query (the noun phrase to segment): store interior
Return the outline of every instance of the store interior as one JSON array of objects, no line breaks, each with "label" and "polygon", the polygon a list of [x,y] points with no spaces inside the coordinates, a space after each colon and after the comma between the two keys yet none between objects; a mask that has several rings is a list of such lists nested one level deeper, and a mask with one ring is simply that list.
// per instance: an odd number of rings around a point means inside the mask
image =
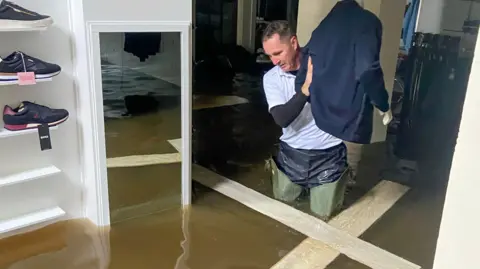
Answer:
[{"label": "store interior", "polygon": [[[181,209],[181,155],[171,142],[181,138],[181,78],[181,34],[177,32],[100,32],[101,74],[109,203],[111,226],[99,229],[80,217],[82,206],[68,201],[82,195],[80,169],[75,164],[80,163],[78,136],[81,125],[77,121],[74,84],[69,81],[76,74],[69,56],[73,53],[68,34],[68,18],[60,16],[68,6],[60,3],[53,11],[38,9],[55,17],[55,26],[43,31],[19,32],[2,32],[2,60],[34,61],[46,70],[42,77],[36,76],[37,85],[28,85],[28,77],[16,80],[0,75],[0,84],[9,87],[0,92],[0,99],[5,106],[3,121],[5,128],[0,133],[4,164],[0,170],[0,204],[9,204],[9,208],[0,206],[0,221],[33,210],[20,203],[9,203],[15,197],[51,211],[52,219],[73,216],[34,231],[0,239],[0,269],[55,268],[199,268],[271,268],[307,237],[303,234],[252,210],[197,182],[193,182],[193,206],[188,210]],[[408,30],[408,24],[416,26],[419,0],[406,2],[391,99],[394,120],[390,123],[385,141],[365,146],[357,178],[358,186],[347,189],[344,208],[350,208],[384,179],[408,186],[409,190],[378,220],[361,235],[362,239],[425,268],[432,268],[445,195],[480,21],[480,3],[473,1],[445,0],[441,33],[434,35]],[[267,159],[274,153],[281,130],[270,117],[262,87],[262,75],[273,66],[261,50],[261,34],[267,22],[274,20],[286,20],[297,26],[299,0],[258,0],[256,7],[255,41],[253,48],[238,46],[238,3],[234,0],[196,0],[194,8],[195,32],[192,91],[192,162],[272,198],[271,173],[264,167]],[[8,121],[25,107],[34,110],[38,103],[57,118],[49,123],[47,142],[41,142],[42,124],[27,126]],[[28,170],[43,172],[43,182],[33,182],[28,188],[6,182]],[[327,268],[360,269],[369,267],[340,254]],[[308,206],[308,197],[302,196],[290,205],[314,217]],[[18,147],[18,143],[24,144],[21,163],[9,157]],[[48,56],[47,49],[66,54],[53,58]],[[40,45],[33,49],[27,44],[33,41]],[[7,58],[7,48],[16,52]],[[27,1],[16,1],[27,7]],[[53,38],[59,44],[51,46]],[[34,198],[41,192],[42,198]]]}]

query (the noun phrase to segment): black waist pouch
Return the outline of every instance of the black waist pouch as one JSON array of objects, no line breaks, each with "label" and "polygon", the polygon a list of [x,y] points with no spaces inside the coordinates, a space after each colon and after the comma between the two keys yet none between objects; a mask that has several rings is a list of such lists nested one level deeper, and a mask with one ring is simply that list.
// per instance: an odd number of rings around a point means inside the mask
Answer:
[{"label": "black waist pouch", "polygon": [[336,146],[327,149],[319,150],[314,150],[296,149],[283,142],[279,143],[279,149],[277,155],[274,159],[279,169],[294,183],[306,188],[311,188],[328,183],[336,182],[347,168],[347,153],[346,146],[342,143]]}]

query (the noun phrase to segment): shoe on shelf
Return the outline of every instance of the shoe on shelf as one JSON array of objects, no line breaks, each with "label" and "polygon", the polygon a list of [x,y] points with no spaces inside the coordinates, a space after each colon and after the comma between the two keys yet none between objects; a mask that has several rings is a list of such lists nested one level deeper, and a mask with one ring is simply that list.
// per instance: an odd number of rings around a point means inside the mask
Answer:
[{"label": "shoe on shelf", "polygon": [[9,1],[3,0],[0,4],[0,29],[7,29],[30,28],[40,28],[47,27],[53,24],[53,20],[50,16],[44,15],[31,11],[13,3]]},{"label": "shoe on shelf", "polygon": [[3,114],[4,128],[11,131],[19,131],[29,129],[33,129],[43,124],[47,124],[51,127],[58,125],[64,122],[68,119],[69,115],[68,111],[64,109],[54,109],[27,101],[23,101],[18,107],[14,108],[7,105],[4,108]]},{"label": "shoe on shelf", "polygon": [[12,53],[8,56],[4,58],[0,58],[0,82],[18,81],[17,73],[24,72],[33,72],[36,79],[47,79],[53,77],[57,75],[61,72],[61,67],[58,65],[46,62],[36,58],[30,56],[20,51],[17,51]]}]

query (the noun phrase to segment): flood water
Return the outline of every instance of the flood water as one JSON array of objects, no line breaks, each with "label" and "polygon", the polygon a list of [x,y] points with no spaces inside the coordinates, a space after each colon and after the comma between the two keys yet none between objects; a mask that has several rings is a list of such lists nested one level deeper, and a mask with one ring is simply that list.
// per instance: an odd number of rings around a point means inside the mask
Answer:
[{"label": "flood water", "polygon": [[179,269],[212,268],[253,269],[268,268],[276,262],[303,239],[303,236],[282,226],[266,217],[253,212],[234,202],[217,194],[213,194],[198,200],[193,208],[186,212],[176,209],[167,210],[160,213],[114,224],[109,231],[99,231],[81,221],[72,221],[56,224],[31,234],[8,239],[1,242],[0,268],[25,269],[30,268],[41,269],[46,268],[119,269],[136,268],[143,269],[166,268]]},{"label": "flood water", "polygon": [[[18,269],[67,268],[208,269],[268,269],[303,240],[305,236],[222,195],[198,184],[194,184],[194,204],[188,211],[180,210],[180,163],[128,168],[108,168],[108,179],[112,225],[109,230],[98,230],[80,220],[59,223],[38,231],[0,241],[0,268]],[[274,149],[280,132],[269,115],[260,85],[261,77],[237,76],[233,87],[220,92],[196,91],[194,99],[193,124],[193,158],[195,162],[243,184],[271,197],[271,185],[268,174],[264,169],[264,161]],[[133,70],[120,70],[118,66],[105,64],[103,69],[105,109],[105,127],[108,158],[132,155],[176,153],[167,140],[180,138],[180,91],[176,85],[137,73]],[[361,238],[426,268],[432,267],[451,155],[430,158],[415,179],[412,190],[364,234]],[[366,146],[358,176],[359,186],[348,193],[346,204],[352,204],[380,180],[379,173],[387,163],[385,143]],[[153,93],[159,104],[154,110],[144,114],[132,116],[125,115],[124,95]],[[327,268],[338,269],[360,269],[368,267],[341,256]],[[304,211],[305,201],[300,199],[295,206]],[[121,82],[114,77],[120,72],[123,78]],[[224,96],[236,96],[233,100]],[[246,98],[247,103],[237,97]]]}]

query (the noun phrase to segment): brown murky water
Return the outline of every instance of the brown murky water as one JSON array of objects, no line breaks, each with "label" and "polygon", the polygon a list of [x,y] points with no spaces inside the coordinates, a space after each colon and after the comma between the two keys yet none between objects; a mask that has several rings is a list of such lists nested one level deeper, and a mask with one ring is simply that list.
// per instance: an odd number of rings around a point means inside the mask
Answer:
[{"label": "brown murky water", "polygon": [[273,221],[215,193],[211,193],[198,201],[191,210],[184,212],[178,209],[171,209],[164,212],[114,224],[109,231],[96,229],[82,221],[72,221],[56,224],[33,233],[8,239],[1,242],[0,268],[24,269],[63,268],[119,269],[126,268],[170,268],[174,269],[229,268],[247,269],[268,268],[303,239],[303,236],[286,228]]},{"label": "brown murky water", "polygon": [[[113,223],[109,230],[97,230],[81,220],[59,223],[38,231],[0,241],[0,268],[19,269],[70,268],[207,269],[268,269],[304,239],[302,235],[217,193],[196,184],[194,204],[190,210],[182,212],[179,208],[180,200],[180,163],[130,168],[114,168],[108,170],[108,175],[111,215]],[[203,96],[194,100],[194,158],[196,162],[271,197],[270,177],[263,169],[264,161],[273,149],[280,131],[268,115],[258,83],[239,80],[240,85],[225,93],[247,98],[249,103],[234,105],[217,96]],[[414,181],[414,188],[363,235],[363,239],[426,268],[432,267],[451,155],[451,150],[443,156],[430,156]],[[129,155],[177,152],[166,140],[180,138],[180,113],[178,98],[168,99],[169,105],[145,115],[130,117],[121,117],[121,98],[113,98],[106,102],[106,129],[107,157],[117,157]],[[385,144],[376,144],[366,147],[358,175],[360,186],[348,193],[347,203],[352,203],[379,181],[379,171],[386,165]],[[334,269],[362,269],[368,267],[341,256],[328,267]],[[305,202],[298,201],[297,208],[304,209]]]}]

